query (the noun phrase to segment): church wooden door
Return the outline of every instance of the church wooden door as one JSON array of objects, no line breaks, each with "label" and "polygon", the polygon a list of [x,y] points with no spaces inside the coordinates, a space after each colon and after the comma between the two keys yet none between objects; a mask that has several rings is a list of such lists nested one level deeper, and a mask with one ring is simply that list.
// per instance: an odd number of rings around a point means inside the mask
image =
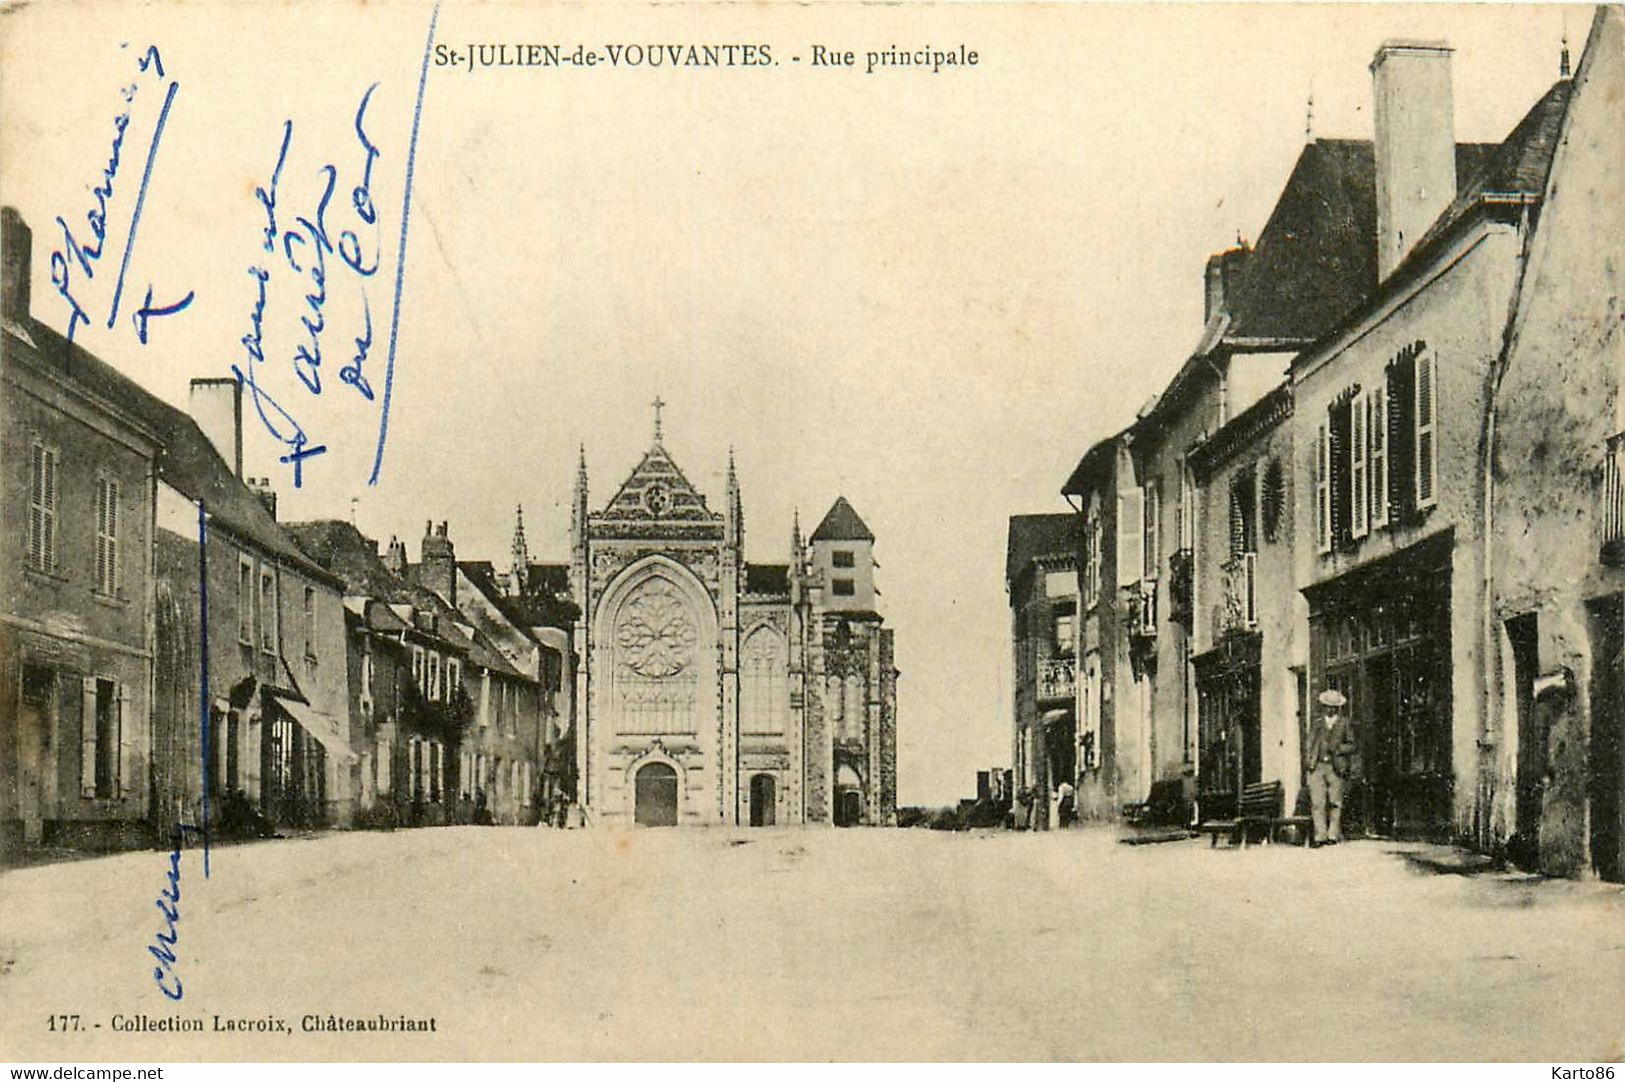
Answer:
[{"label": "church wooden door", "polygon": [[641,768],[635,776],[635,824],[642,826],[675,826],[677,822],[677,778],[675,770],[669,765],[662,763],[651,763]]}]

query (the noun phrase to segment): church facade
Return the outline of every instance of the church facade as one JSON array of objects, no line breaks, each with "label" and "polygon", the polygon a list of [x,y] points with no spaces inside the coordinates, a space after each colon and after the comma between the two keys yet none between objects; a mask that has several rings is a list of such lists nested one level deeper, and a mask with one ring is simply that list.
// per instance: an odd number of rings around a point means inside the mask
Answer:
[{"label": "church facade", "polygon": [[730,453],[724,511],[714,512],[664,449],[657,421],[654,443],[602,510],[591,511],[584,451],[575,485],[571,532],[570,586],[576,606],[578,799],[590,823],[633,825],[894,825],[896,817],[896,677],[892,634],[876,610],[874,536],[845,498],[838,499],[808,540],[792,528],[786,564],[751,564],[744,559],[744,511]]}]

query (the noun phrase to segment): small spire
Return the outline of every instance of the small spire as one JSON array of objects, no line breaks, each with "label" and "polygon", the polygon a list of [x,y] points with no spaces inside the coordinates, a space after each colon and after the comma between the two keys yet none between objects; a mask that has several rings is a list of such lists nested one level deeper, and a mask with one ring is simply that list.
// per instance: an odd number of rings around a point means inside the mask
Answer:
[{"label": "small spire", "polygon": [[1560,65],[1560,77],[1565,78],[1569,78],[1571,74],[1570,57],[1567,34],[1565,26],[1561,40]]},{"label": "small spire", "polygon": [[657,447],[662,444],[662,420],[661,411],[667,404],[658,395],[650,402],[654,410],[654,443]]},{"label": "small spire", "polygon": [[1312,86],[1308,95],[1306,110],[1305,135],[1306,143],[1312,143],[1314,139],[1314,99]]}]

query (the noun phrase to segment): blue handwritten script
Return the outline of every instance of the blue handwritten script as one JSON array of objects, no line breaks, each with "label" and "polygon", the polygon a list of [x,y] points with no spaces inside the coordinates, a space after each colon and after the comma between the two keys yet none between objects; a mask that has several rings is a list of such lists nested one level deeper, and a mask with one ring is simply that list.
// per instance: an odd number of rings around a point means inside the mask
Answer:
[{"label": "blue handwritten script", "polygon": [[[101,168],[99,180],[88,190],[93,204],[83,214],[83,226],[71,225],[60,214],[54,219],[61,232],[61,244],[50,255],[51,280],[56,292],[68,306],[67,338],[72,342],[80,325],[91,322],[83,286],[94,281],[110,239],[123,248],[107,309],[106,326],[110,330],[117,321],[132,257],[136,247],[143,209],[166,126],[181,84],[168,78],[158,47],[149,45],[138,57],[132,81],[118,89],[125,107],[114,116],[107,162]],[[134,194],[127,230],[120,237],[114,236],[108,219],[126,188],[124,181],[125,143],[138,97],[154,83],[165,88],[145,154],[145,163]],[[139,343],[148,343],[150,321],[186,310],[195,298],[192,291],[168,303],[155,300],[155,287],[148,284],[142,306],[130,315]]]},{"label": "blue handwritten script", "polygon": [[171,834],[172,847],[166,857],[167,869],[165,875],[166,885],[160,889],[155,905],[164,918],[164,928],[155,934],[147,950],[158,963],[151,974],[159,991],[168,999],[179,1002],[183,997],[185,987],[176,973],[178,957],[175,949],[179,940],[178,926],[182,919],[180,908],[181,857],[185,837],[189,834],[202,833],[195,825],[180,823],[175,826]]},{"label": "blue handwritten script", "polygon": [[[367,120],[380,83],[374,82],[361,94],[349,119],[355,140],[342,154],[302,172],[294,167],[296,126],[293,118],[284,119],[271,177],[253,193],[260,210],[260,256],[249,267],[247,331],[240,337],[241,360],[230,368],[242,385],[265,431],[283,448],[278,460],[291,468],[294,487],[303,487],[308,461],[327,453],[327,443],[316,441],[297,417],[313,400],[333,389],[324,375],[336,326],[344,324],[343,313],[332,308],[340,294],[354,294],[357,312],[345,346],[331,351],[340,357],[336,375],[343,394],[377,412],[380,435],[369,483],[376,483],[387,423],[398,334],[412,179],[428,65],[439,7],[431,17],[407,157],[388,351],[380,400],[370,369],[375,338],[371,286],[381,262],[380,214],[374,194],[374,167],[386,154]],[[305,202],[283,192],[285,179],[311,191]],[[347,189],[348,201],[334,195]]]}]

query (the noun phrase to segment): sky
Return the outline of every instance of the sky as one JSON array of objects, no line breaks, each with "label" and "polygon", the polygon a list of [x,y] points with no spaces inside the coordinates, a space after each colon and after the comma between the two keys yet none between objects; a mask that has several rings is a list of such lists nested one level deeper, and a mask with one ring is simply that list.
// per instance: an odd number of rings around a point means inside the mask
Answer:
[{"label": "sky", "polygon": [[[564,560],[577,449],[584,444],[594,509],[603,507],[652,441],[653,397],[664,400],[664,444],[719,511],[730,446],[737,460],[751,561],[786,561],[794,511],[807,531],[844,494],[876,533],[882,609],[898,640],[900,803],[947,803],[974,792],[974,771],[1009,764],[1010,644],[1002,559],[1009,515],[1067,509],[1058,489],[1088,445],[1124,425],[1175,371],[1199,338],[1205,257],[1260,231],[1303,143],[1310,95],[1316,136],[1370,138],[1370,56],[1388,38],[1443,40],[1453,45],[1456,139],[1498,142],[1556,77],[1564,32],[1577,63],[1591,11],[1553,5],[1081,5],[461,4],[32,5],[0,16],[0,198],[34,227],[33,314],[182,406],[192,378],[251,372],[280,434],[305,433],[299,482],[255,410],[247,417],[246,473],[272,479],[284,519],[351,518],[371,537],[402,536],[415,559],[425,520],[446,521],[459,558],[506,561],[518,504],[533,557]],[[771,64],[728,67],[612,66],[613,45],[765,45]],[[598,66],[467,68],[468,44],[550,43],[599,53]],[[869,50],[975,50],[976,66],[864,70]],[[267,192],[280,227],[304,241],[264,251]],[[75,255],[95,246],[89,216],[107,204],[102,259]],[[856,67],[812,66],[813,47],[855,54]],[[52,283],[51,253],[68,269],[67,299]],[[316,283],[317,233],[333,244]]]}]

